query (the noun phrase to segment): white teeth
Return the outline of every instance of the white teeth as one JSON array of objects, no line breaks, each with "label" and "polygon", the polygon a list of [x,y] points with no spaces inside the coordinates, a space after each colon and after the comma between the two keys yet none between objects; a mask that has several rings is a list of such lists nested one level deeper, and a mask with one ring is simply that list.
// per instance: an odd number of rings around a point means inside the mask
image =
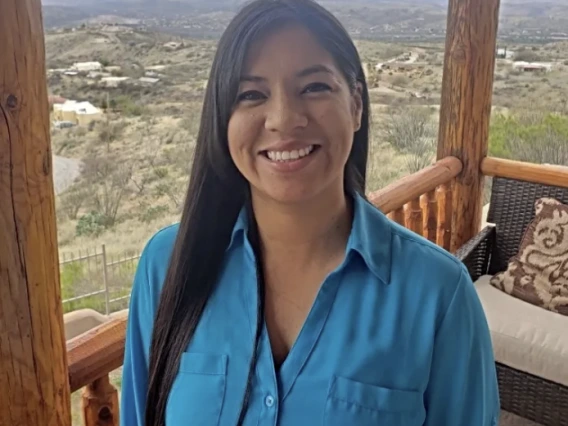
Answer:
[{"label": "white teeth", "polygon": [[314,145],[310,145],[310,146],[299,150],[287,151],[267,151],[267,155],[270,160],[275,161],[281,161],[279,162],[298,160],[296,159],[302,158],[312,153],[314,149]]}]

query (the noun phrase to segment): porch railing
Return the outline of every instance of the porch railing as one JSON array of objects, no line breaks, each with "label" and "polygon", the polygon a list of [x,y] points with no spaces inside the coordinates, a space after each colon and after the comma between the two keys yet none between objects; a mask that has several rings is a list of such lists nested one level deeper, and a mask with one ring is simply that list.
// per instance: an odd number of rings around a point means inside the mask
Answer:
[{"label": "porch railing", "polygon": [[452,183],[454,179],[462,170],[462,163],[457,157],[447,157],[416,173],[399,180],[369,196],[369,200],[396,222],[448,250],[450,250],[452,214]]}]

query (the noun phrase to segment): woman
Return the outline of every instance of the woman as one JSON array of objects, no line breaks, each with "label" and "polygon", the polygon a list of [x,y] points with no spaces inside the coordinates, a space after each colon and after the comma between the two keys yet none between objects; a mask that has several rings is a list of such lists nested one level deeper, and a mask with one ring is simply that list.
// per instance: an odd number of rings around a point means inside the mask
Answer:
[{"label": "woman", "polygon": [[491,342],[484,315],[466,270],[458,261],[439,248],[391,222],[364,199],[369,127],[369,98],[359,55],[344,28],[327,12],[311,0],[259,0],[244,8],[228,27],[219,44],[207,90],[187,199],[180,224],[159,231],[148,243],[141,258],[132,292],[124,366],[121,416],[123,426],[297,425],[356,426],[496,426],[499,404]]}]

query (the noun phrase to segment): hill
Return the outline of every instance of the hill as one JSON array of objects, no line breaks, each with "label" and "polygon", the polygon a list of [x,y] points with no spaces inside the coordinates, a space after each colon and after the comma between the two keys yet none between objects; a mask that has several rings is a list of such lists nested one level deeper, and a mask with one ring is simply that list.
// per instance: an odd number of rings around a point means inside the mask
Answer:
[{"label": "hill", "polygon": [[[44,3],[44,19],[46,28],[68,27],[102,22],[124,24],[195,38],[217,38],[245,0],[160,0],[84,1],[79,8],[74,0],[50,0]],[[357,0],[352,2],[347,0],[320,0],[324,5],[337,15],[354,37],[390,41],[406,41],[443,40],[446,28],[447,0]],[[546,0],[535,2],[524,0],[506,0],[502,3],[499,36],[501,40],[529,42],[541,42],[568,38],[568,3],[563,0]]]}]

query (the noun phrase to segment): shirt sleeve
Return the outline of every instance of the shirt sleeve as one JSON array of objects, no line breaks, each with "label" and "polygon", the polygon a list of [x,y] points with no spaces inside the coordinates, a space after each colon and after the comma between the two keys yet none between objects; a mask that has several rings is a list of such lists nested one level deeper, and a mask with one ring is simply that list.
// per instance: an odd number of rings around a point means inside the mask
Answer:
[{"label": "shirt sleeve", "polygon": [[424,426],[497,426],[500,412],[500,405],[495,362],[489,329],[481,303],[466,269],[462,267],[459,283],[453,298],[437,332],[435,339],[431,372],[429,384],[425,394],[425,400],[427,416]]},{"label": "shirt sleeve", "polygon": [[120,421],[120,426],[144,426],[144,421],[148,380],[149,353],[153,324],[153,313],[151,307],[151,299],[150,284],[147,271],[147,256],[146,249],[142,254],[135,275],[131,295],[126,334],[125,351],[122,378]]}]

